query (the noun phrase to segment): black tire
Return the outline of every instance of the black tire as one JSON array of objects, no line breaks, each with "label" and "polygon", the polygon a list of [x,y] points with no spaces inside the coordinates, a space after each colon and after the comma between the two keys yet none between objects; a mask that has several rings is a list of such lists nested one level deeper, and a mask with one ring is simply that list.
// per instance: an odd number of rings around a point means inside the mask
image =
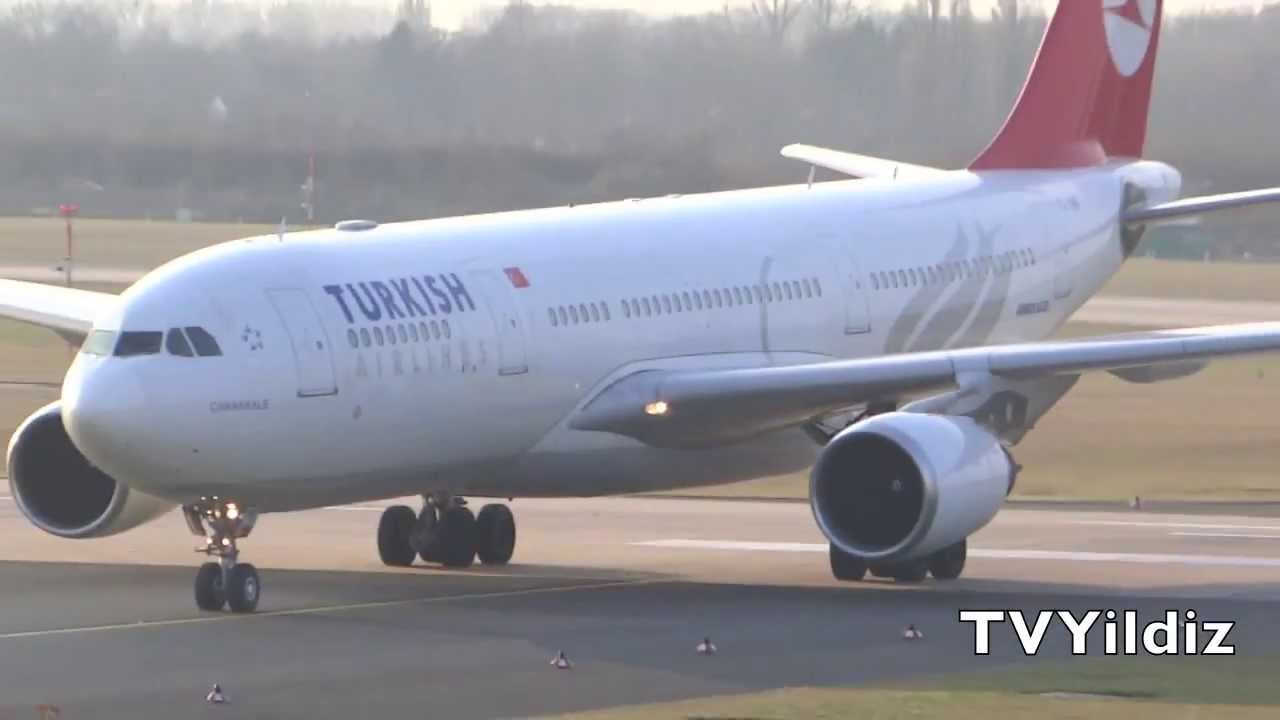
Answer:
[{"label": "black tire", "polygon": [[417,518],[412,509],[406,506],[393,506],[384,510],[379,523],[377,541],[379,556],[384,564],[395,567],[406,567],[412,565],[416,552],[410,542],[410,535]]},{"label": "black tire", "polygon": [[935,579],[945,581],[955,580],[961,576],[965,566],[967,555],[967,539],[961,541],[937,552],[929,558],[928,567],[929,571]]},{"label": "black tire", "polygon": [[442,565],[452,568],[464,568],[472,565],[476,555],[475,528],[475,517],[471,510],[464,506],[452,506],[441,512],[438,530]]},{"label": "black tire", "polygon": [[199,609],[206,611],[221,611],[226,603],[226,596],[223,584],[222,567],[216,562],[207,562],[200,567],[196,576],[194,587],[196,603]]},{"label": "black tire", "polygon": [[426,505],[418,516],[410,534],[410,543],[424,563],[434,563],[441,562],[442,555],[439,537],[439,517],[435,508],[431,505]]},{"label": "black tire", "polygon": [[865,560],[849,554],[841,550],[833,544],[829,544],[829,558],[832,574],[839,581],[859,581],[863,580],[868,570],[868,565]]},{"label": "black tire", "polygon": [[929,571],[927,561],[918,560],[895,564],[890,567],[890,575],[896,582],[903,583],[918,583],[925,580]]},{"label": "black tire", "polygon": [[500,504],[490,504],[482,507],[476,519],[475,536],[476,553],[481,563],[488,565],[506,565],[513,555],[516,543],[516,528],[513,514],[508,506]]},{"label": "black tire", "polygon": [[241,613],[249,613],[256,610],[261,592],[261,586],[259,577],[255,567],[247,563],[235,565],[227,574],[226,587],[226,595],[228,607],[232,612]]}]

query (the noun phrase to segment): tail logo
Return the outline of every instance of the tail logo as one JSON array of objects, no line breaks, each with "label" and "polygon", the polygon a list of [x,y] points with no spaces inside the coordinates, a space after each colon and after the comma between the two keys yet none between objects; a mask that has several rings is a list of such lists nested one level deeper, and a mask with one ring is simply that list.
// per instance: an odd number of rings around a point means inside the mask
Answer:
[{"label": "tail logo", "polygon": [[1136,74],[1145,60],[1152,40],[1157,4],[1157,0],[1101,0],[1104,13],[1104,20],[1107,42],[1112,61],[1118,73],[1127,78]]}]

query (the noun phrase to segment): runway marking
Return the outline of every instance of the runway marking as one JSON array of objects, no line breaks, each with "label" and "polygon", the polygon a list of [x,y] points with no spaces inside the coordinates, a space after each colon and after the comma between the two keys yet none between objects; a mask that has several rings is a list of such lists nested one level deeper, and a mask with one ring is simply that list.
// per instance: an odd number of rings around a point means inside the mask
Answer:
[{"label": "runway marking", "polygon": [[1241,531],[1256,530],[1280,532],[1280,525],[1250,525],[1207,523],[1181,522],[1133,521],[1091,520],[1067,520],[1061,524],[1100,526],[1157,528],[1177,528],[1207,530],[1237,530]]},{"label": "runway marking", "polygon": [[1187,537],[1214,538],[1237,538],[1260,539],[1280,539],[1280,534],[1242,533],[1206,532],[1170,532],[1170,536]]},{"label": "runway marking", "polygon": [[[1037,560],[1198,566],[1221,567],[1253,567],[1280,568],[1280,558],[1261,557],[1145,553],[1118,553],[1078,551],[979,549],[970,548],[967,556],[971,558],[1018,560]],[[671,549],[817,553],[828,553],[828,545],[824,543],[783,543],[673,539],[629,543],[630,545]]]},{"label": "runway marking", "polygon": [[385,507],[379,506],[345,505],[341,506],[327,506],[320,509],[330,511],[344,511],[349,512],[353,511],[378,512],[385,510]]},{"label": "runway marking", "polygon": [[467,593],[451,595],[292,609],[245,614],[229,613],[196,617],[66,628],[61,628],[0,634],[0,640],[47,637],[135,629],[146,629],[266,618],[300,616],[414,605],[430,605],[451,602],[510,598],[514,597],[627,587],[674,582],[670,580],[654,579],[645,579],[493,592]]}]

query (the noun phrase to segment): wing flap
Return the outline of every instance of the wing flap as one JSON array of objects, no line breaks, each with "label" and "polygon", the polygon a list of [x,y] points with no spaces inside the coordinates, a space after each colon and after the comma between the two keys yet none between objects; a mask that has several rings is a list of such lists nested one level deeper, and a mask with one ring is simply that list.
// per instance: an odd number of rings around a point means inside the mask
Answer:
[{"label": "wing flap", "polygon": [[118,302],[118,296],[106,293],[20,281],[0,279],[0,317],[11,319],[48,328],[68,338],[83,339],[91,329],[96,318]]},{"label": "wing flap", "polygon": [[1129,224],[1157,224],[1181,221],[1208,213],[1246,209],[1256,206],[1280,202],[1280,188],[1269,188],[1250,191],[1189,198],[1147,207],[1138,207],[1127,210],[1124,215],[1124,221]]},{"label": "wing flap", "polygon": [[940,169],[840,151],[803,144],[793,144],[785,147],[780,151],[782,156],[856,178],[867,179],[896,179],[942,173]]},{"label": "wing flap", "polygon": [[1139,368],[1186,368],[1189,363],[1231,356],[1280,351],[1280,323],[1259,323],[1100,337],[1084,340],[987,347],[779,367],[697,371],[647,371],[628,376],[601,391],[570,420],[570,427],[581,430],[613,432],[659,447],[702,447],[742,441],[764,432],[800,425],[819,416],[862,403],[891,399],[900,399],[989,381],[992,377],[1023,381],[1097,371],[1121,371]]}]

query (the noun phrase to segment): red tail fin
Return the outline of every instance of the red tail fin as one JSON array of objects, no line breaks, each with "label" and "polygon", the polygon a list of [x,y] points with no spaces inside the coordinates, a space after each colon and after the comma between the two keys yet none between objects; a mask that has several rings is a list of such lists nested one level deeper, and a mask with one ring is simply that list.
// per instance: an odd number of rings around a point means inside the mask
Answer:
[{"label": "red tail fin", "polygon": [[1058,8],[1049,25],[1029,77],[1015,107],[995,141],[970,165],[973,170],[1061,168],[1094,166],[1112,157],[1140,157],[1143,151],[1158,43],[1163,0],[1059,0]]}]

